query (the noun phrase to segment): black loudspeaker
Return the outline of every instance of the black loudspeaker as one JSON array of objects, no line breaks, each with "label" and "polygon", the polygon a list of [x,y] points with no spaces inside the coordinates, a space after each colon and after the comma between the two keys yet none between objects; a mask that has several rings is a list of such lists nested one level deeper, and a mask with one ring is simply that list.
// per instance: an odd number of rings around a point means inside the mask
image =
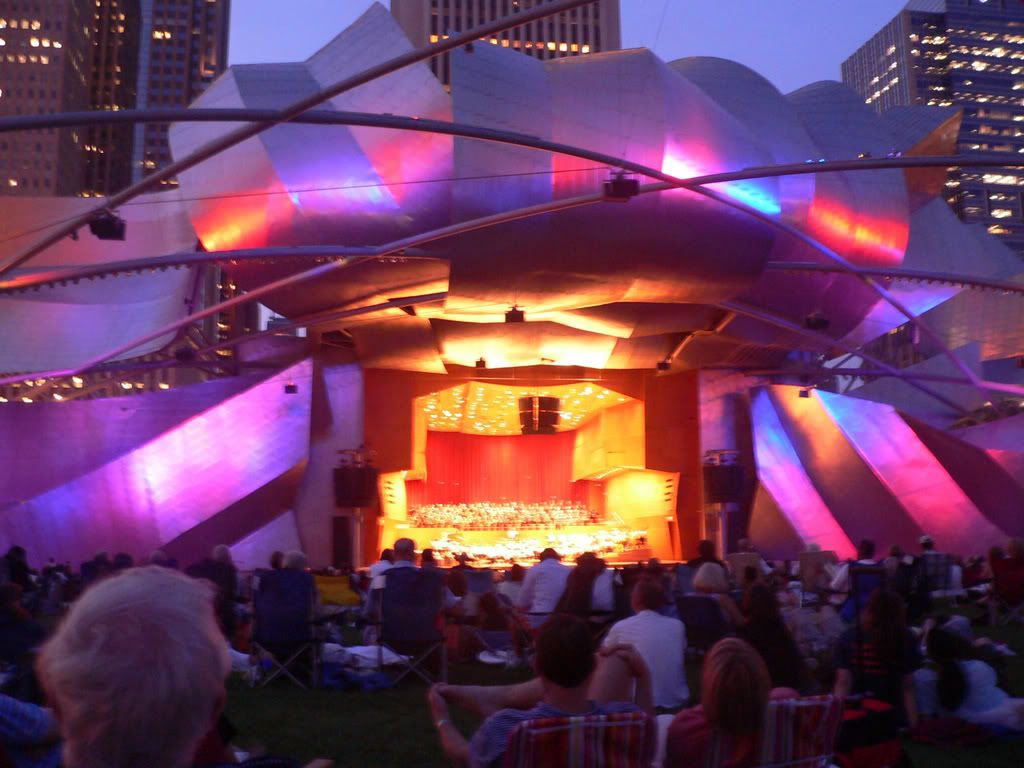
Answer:
[{"label": "black loudspeaker", "polygon": [[366,507],[373,506],[377,499],[378,471],[375,467],[359,466],[342,466],[334,469],[335,500],[338,507]]},{"label": "black loudspeaker", "polygon": [[739,501],[742,489],[743,475],[743,466],[733,465],[704,464],[703,469],[704,503],[719,503]]},{"label": "black loudspeaker", "polygon": [[559,398],[547,396],[529,396],[519,398],[519,415],[522,434],[555,434],[560,416],[560,402]]}]

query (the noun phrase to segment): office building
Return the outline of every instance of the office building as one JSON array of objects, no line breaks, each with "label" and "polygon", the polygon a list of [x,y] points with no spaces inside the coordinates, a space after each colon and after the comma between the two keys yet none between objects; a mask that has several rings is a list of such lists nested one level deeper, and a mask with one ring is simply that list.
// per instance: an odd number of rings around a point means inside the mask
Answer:
[{"label": "office building", "polygon": [[[134,108],[136,103],[139,46],[139,0],[96,0],[93,21],[94,42],[91,59],[91,103],[94,110],[121,110]],[[125,149],[131,146],[133,129],[127,125],[88,126],[85,130],[85,176],[82,188],[83,196],[107,196],[128,186],[132,180],[131,152]]]},{"label": "office building", "polygon": [[[894,106],[916,105],[962,107],[963,116],[958,145],[959,154],[1003,158],[1009,161],[1024,152],[1024,4],[1016,0],[911,0],[897,16],[842,64],[842,79],[864,97],[866,103],[880,113]],[[983,224],[991,234],[998,235],[1020,255],[1024,256],[1024,220],[1021,204],[1024,169],[981,169],[965,166],[950,171],[946,197],[963,221]]]},{"label": "office building", "polygon": [[[92,35],[91,17],[93,4],[87,0],[64,0],[33,5],[15,0],[0,0],[0,116],[26,115],[89,109]],[[0,137],[0,195],[75,195],[81,190],[84,167],[83,133],[80,129],[42,129],[6,134]]]},{"label": "office building", "polygon": [[[492,44],[520,51],[544,60],[619,49],[621,44],[619,0],[600,0],[570,11],[508,30],[488,40]],[[547,0],[391,0],[392,13],[415,47],[446,38],[450,32],[460,32],[533,7]],[[446,87],[451,82],[448,54],[431,60],[432,69]]]},{"label": "office building", "polygon": [[[208,87],[227,65],[230,0],[141,0],[141,20],[137,104],[138,109],[152,109],[186,107]],[[137,125],[134,133],[133,152],[133,180],[138,180],[171,162],[166,124]],[[177,185],[177,180],[166,180],[165,185]]]}]

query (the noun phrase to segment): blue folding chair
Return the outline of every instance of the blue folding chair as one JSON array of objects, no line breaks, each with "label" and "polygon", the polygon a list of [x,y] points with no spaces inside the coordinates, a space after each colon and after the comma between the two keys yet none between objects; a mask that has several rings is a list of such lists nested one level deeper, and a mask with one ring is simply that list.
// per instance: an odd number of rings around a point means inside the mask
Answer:
[{"label": "blue folding chair", "polygon": [[283,569],[262,574],[253,598],[253,644],[272,665],[271,672],[259,682],[262,686],[283,675],[302,688],[307,687],[297,675],[308,676],[311,688],[316,686],[319,661],[319,646],[314,630],[315,589],[312,576],[303,570]]},{"label": "blue folding chair", "polygon": [[425,667],[436,652],[440,654],[439,680],[447,683],[447,654],[444,611],[445,585],[443,572],[402,567],[389,569],[385,574],[385,585],[380,593],[379,639],[378,667],[383,668],[383,652],[386,648],[401,657],[402,671],[393,679],[396,683],[410,673],[415,673],[428,683],[434,682],[434,676]]}]

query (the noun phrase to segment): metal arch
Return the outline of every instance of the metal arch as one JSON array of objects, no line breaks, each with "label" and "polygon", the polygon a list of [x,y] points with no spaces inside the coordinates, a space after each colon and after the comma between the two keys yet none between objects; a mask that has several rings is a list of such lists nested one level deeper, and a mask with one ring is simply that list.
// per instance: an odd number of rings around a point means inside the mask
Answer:
[{"label": "metal arch", "polygon": [[[772,166],[708,175],[681,180],[652,168],[604,154],[516,133],[490,130],[448,122],[365,115],[361,117],[379,127],[408,127],[413,130],[443,133],[506,143],[574,156],[619,167],[682,188],[688,189],[754,217],[804,242],[841,267],[842,271],[857,277],[922,331],[963,374],[966,378],[980,388],[980,380],[932,329],[872,278],[866,275],[836,252],[801,230],[704,187],[708,184],[785,175],[905,167],[945,167],[967,159],[955,157],[929,158],[925,157],[867,158],[852,160]],[[53,241],[53,233],[6,267],[0,267],[0,276],[32,256]],[[136,194],[133,187],[111,198],[106,207],[116,207],[115,201],[129,199]],[[193,159],[206,148],[181,162]],[[276,123],[268,122],[266,128]]]},{"label": "metal arch", "polygon": [[280,110],[275,118],[265,122],[243,125],[223,136],[213,140],[186,157],[163,168],[109,198],[88,212],[59,227],[6,265],[0,266],[0,277],[16,268],[106,210],[115,207],[187,169],[280,123],[284,123],[340,94],[413,64],[428,60],[449,51],[510,29],[586,5],[593,0],[555,0],[475,28],[392,58],[323,89]]},{"label": "metal arch", "polygon": [[[805,328],[787,319],[742,302],[727,301],[715,304],[721,309],[733,312],[781,328],[809,339],[828,347],[839,347],[867,361],[893,376],[905,381],[910,385],[960,414],[966,415],[968,411],[932,388],[906,377],[901,370],[859,350],[853,345],[838,339]],[[963,381],[964,384],[973,385],[972,381]]]},{"label": "metal arch", "polygon": [[[46,286],[60,285],[124,274],[162,271],[207,264],[228,262],[233,265],[250,261],[290,259],[317,261],[330,260],[360,256],[377,256],[379,248],[371,247],[316,246],[290,246],[258,249],[245,249],[209,252],[180,252],[157,257],[103,263],[68,269],[53,269],[21,275],[5,280],[0,280],[0,295],[7,293],[18,293]],[[408,248],[399,258],[406,260],[423,260],[434,258]]]},{"label": "metal arch", "polygon": [[[1003,280],[994,280],[950,273],[898,268],[881,269],[861,267],[860,272],[871,277],[904,281],[936,282],[946,284],[957,285],[966,289],[987,290],[1024,296],[1024,282],[1011,282]],[[809,262],[768,262],[766,269],[774,271],[840,273],[844,271],[839,266]]]},{"label": "metal arch", "polygon": [[[196,321],[274,292],[361,262],[399,253],[407,248],[415,247],[446,238],[526,218],[606,201],[602,193],[555,201],[480,218],[401,239],[380,247],[374,255],[346,257],[276,280],[177,320],[89,360],[75,368],[13,375],[0,377],[0,386],[38,378],[49,378],[71,376],[88,370],[145,343],[169,334]],[[666,187],[662,184],[641,186],[641,193],[663,191]]]}]

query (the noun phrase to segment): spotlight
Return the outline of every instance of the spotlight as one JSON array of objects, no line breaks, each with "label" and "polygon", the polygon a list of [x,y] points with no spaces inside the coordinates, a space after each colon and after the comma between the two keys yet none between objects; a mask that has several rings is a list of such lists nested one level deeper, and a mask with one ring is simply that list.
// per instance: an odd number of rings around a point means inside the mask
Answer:
[{"label": "spotlight", "polygon": [[830,326],[830,320],[820,313],[815,312],[806,316],[804,320],[804,324],[807,329],[814,331],[824,331]]},{"label": "spotlight", "polygon": [[487,368],[487,364],[486,360],[481,356],[475,363],[476,368],[481,370]]},{"label": "spotlight", "polygon": [[525,322],[525,313],[515,305],[514,307],[505,313],[505,323],[521,323]]},{"label": "spotlight", "polygon": [[808,388],[804,388],[799,391],[799,398],[810,398],[811,394],[811,390]]},{"label": "spotlight", "polygon": [[638,179],[626,176],[624,172],[618,171],[608,180],[604,182],[604,196],[607,201],[620,202],[626,202],[631,198],[639,195],[639,183]]},{"label": "spotlight", "polygon": [[656,367],[658,371],[668,371],[671,369],[671,365],[670,361],[666,360],[661,360],[657,362]]},{"label": "spotlight", "polygon": [[126,233],[126,222],[121,218],[111,212],[107,211],[96,216],[89,223],[89,228],[91,233],[100,240],[115,241],[124,241]]},{"label": "spotlight", "polygon": [[299,390],[298,385],[292,382],[290,382],[284,385],[284,390],[285,394],[297,394]]}]

